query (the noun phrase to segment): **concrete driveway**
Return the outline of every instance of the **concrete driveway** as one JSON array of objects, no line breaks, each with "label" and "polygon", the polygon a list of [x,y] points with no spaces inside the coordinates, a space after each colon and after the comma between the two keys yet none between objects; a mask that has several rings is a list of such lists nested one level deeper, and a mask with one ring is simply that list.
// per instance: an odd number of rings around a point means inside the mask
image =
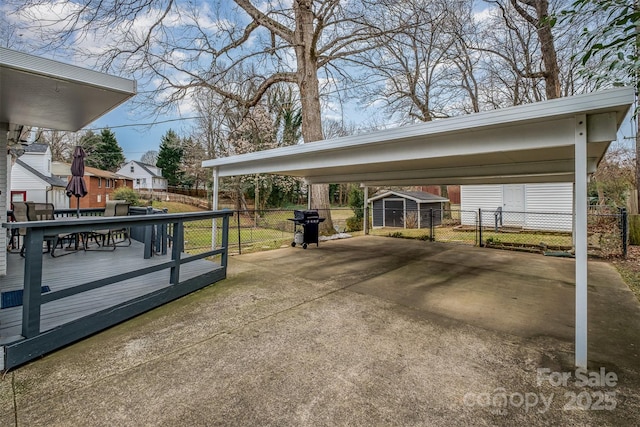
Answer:
[{"label": "concrete driveway", "polygon": [[148,313],[6,374],[0,383],[0,425],[60,426],[73,425],[173,426],[224,425],[430,425],[637,425],[640,415],[640,305],[610,265],[596,261],[589,263],[590,365],[588,372],[575,372],[573,365],[573,260],[454,245],[378,237],[361,237],[323,243],[308,249],[288,248],[230,258],[229,279]]}]

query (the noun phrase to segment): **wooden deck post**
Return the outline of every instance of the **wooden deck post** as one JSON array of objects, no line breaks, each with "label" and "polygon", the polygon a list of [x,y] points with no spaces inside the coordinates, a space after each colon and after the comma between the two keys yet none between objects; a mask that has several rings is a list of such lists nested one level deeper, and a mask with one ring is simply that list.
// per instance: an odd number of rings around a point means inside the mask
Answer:
[{"label": "wooden deck post", "polygon": [[41,228],[31,228],[27,230],[25,238],[24,288],[23,295],[23,304],[22,335],[26,338],[37,336],[40,332],[42,271],[42,247],[44,236],[44,230]]}]

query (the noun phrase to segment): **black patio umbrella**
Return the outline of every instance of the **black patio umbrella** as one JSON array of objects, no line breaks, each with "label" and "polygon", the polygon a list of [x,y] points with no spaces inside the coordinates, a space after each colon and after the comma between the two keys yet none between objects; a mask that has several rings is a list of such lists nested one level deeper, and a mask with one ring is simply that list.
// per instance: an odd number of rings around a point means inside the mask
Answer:
[{"label": "black patio umbrella", "polygon": [[66,193],[69,198],[75,196],[77,201],[77,217],[80,217],[80,210],[79,199],[88,193],[84,179],[84,159],[86,154],[82,147],[76,146],[73,155],[73,160],[71,166],[71,172],[72,176],[66,188]]}]

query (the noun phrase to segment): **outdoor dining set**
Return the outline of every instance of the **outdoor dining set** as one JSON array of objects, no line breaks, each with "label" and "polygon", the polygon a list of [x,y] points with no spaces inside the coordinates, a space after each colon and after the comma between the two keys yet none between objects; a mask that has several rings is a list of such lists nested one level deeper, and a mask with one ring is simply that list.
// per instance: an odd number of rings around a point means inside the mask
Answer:
[{"label": "outdoor dining set", "polygon": [[[43,243],[43,253],[49,253],[53,258],[82,250],[86,251],[97,250],[114,250],[119,246],[131,246],[130,230],[127,226],[118,228],[94,229],[66,234],[45,234],[43,241],[46,245],[46,250]],[[55,220],[60,221],[77,221],[80,216],[70,216],[56,217],[53,203],[27,202],[14,201],[11,219],[16,222],[41,221]],[[106,202],[103,217],[128,216],[130,204],[123,200],[111,200]],[[21,256],[25,257],[25,244],[26,228],[11,229],[9,252],[19,252]],[[59,248],[64,252],[55,252]]]}]

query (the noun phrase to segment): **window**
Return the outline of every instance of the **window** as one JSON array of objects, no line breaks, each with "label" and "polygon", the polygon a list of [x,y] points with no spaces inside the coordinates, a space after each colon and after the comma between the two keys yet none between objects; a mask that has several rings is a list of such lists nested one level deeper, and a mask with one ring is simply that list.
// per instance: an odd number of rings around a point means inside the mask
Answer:
[{"label": "window", "polygon": [[135,169],[133,165],[131,165],[130,168],[130,172],[133,173],[134,173],[134,169]]},{"label": "window", "polygon": [[102,196],[103,195],[99,194],[97,196],[97,201],[99,204],[102,200]]},{"label": "window", "polygon": [[141,182],[142,181],[138,178],[137,180],[136,178],[136,185],[138,185],[139,186]]},{"label": "window", "polygon": [[106,188],[111,188],[111,179],[106,179]]},{"label": "window", "polygon": [[98,180],[98,188],[101,188],[102,186],[102,178],[99,177]]}]

